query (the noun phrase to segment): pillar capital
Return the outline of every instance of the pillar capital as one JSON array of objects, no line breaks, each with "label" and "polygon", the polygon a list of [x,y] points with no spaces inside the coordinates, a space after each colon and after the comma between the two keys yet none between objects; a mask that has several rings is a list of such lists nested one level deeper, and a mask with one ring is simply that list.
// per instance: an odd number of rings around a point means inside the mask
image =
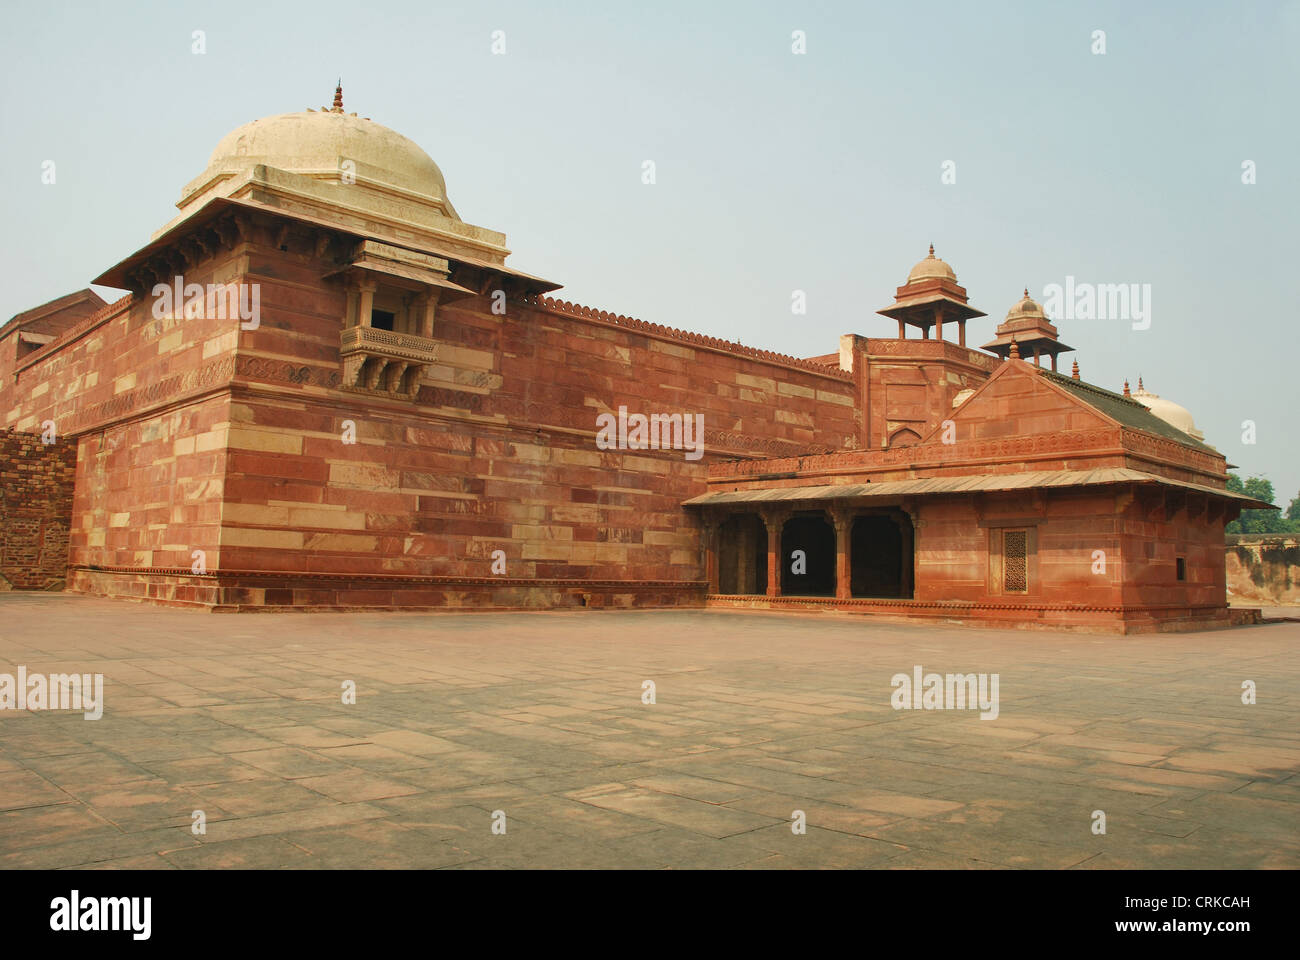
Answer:
[{"label": "pillar capital", "polygon": [[765,506],[759,508],[759,514],[766,525],[770,528],[774,526],[779,527],[789,520],[793,514],[793,510],[788,507],[775,507]]},{"label": "pillar capital", "polygon": [[724,515],[718,510],[706,507],[699,512],[699,521],[702,528],[708,530],[714,530],[727,521],[728,517]]},{"label": "pillar capital", "polygon": [[857,508],[846,504],[838,503],[833,503],[826,508],[826,512],[831,522],[837,529],[842,525],[850,525],[855,518]]}]

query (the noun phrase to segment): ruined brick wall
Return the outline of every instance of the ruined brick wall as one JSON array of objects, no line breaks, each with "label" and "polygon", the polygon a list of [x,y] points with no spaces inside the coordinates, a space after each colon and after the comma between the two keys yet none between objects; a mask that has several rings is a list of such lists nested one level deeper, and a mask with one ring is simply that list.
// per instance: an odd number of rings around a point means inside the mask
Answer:
[{"label": "ruined brick wall", "polygon": [[1226,536],[1226,569],[1228,594],[1235,600],[1266,604],[1300,605],[1300,537],[1289,535],[1234,534]]},{"label": "ruined brick wall", "polygon": [[0,429],[0,589],[59,589],[65,580],[68,557],[68,543],[77,455],[76,442],[63,439],[45,445],[39,435]]}]

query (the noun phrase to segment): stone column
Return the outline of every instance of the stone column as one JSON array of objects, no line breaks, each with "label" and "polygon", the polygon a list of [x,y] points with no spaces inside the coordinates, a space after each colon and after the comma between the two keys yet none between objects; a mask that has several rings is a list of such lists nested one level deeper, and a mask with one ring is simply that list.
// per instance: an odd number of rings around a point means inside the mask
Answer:
[{"label": "stone column", "polygon": [[783,569],[781,550],[781,536],[782,528],[789,513],[785,511],[768,510],[761,514],[766,526],[768,537],[767,562],[767,575],[766,596],[771,597],[781,596],[781,576]]},{"label": "stone column", "polygon": [[702,530],[705,554],[705,577],[708,582],[708,594],[716,594],[720,593],[719,560],[719,548],[718,537],[720,525],[716,517],[709,516],[704,519]]},{"label": "stone column", "polygon": [[904,509],[905,516],[896,520],[900,528],[903,562],[901,573],[900,592],[904,598],[913,597],[915,588],[914,578],[916,561],[916,547],[917,533],[920,523],[916,509]]},{"label": "stone column", "polygon": [[935,306],[935,340],[943,340],[943,307],[941,303]]},{"label": "stone column", "polygon": [[358,285],[360,292],[358,318],[359,325],[366,327],[371,327],[373,304],[373,296],[377,286],[376,280],[366,278],[358,281]]},{"label": "stone column", "polygon": [[834,507],[829,511],[836,535],[836,582],[835,595],[836,599],[846,600],[851,598],[851,542],[852,514],[847,507]]},{"label": "stone column", "polygon": [[904,321],[900,319],[898,322],[898,339],[906,339],[906,325]]},{"label": "stone column", "polygon": [[399,309],[394,318],[394,332],[401,333],[410,333],[415,332],[416,314],[415,300],[417,294],[407,293],[400,296]]},{"label": "stone column", "polygon": [[433,289],[420,295],[416,302],[417,306],[417,333],[426,339],[433,338],[435,308],[439,298],[440,291]]},{"label": "stone column", "polygon": [[959,346],[966,347],[966,319],[962,319],[958,321],[959,331]]},{"label": "stone column", "polygon": [[355,286],[349,285],[347,289],[347,301],[344,324],[347,327],[356,326],[359,322],[359,315],[357,311],[358,299],[358,291]]}]

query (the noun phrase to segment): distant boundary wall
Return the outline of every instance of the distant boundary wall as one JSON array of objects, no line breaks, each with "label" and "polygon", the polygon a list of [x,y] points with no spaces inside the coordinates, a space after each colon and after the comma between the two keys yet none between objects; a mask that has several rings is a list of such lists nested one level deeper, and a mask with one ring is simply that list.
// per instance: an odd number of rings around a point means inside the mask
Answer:
[{"label": "distant boundary wall", "polygon": [[1226,552],[1226,572],[1228,595],[1235,599],[1270,604],[1300,605],[1300,536],[1292,534],[1229,534],[1225,536]]}]

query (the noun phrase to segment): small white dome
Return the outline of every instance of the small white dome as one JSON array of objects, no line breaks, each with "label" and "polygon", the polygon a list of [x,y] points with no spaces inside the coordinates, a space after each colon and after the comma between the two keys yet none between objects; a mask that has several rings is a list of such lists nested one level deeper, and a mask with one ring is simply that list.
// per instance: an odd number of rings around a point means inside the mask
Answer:
[{"label": "small white dome", "polygon": [[1196,426],[1192,414],[1184,407],[1174,402],[1147,391],[1139,379],[1139,389],[1131,393],[1131,397],[1148,408],[1154,415],[1197,440],[1204,441],[1204,435]]},{"label": "small white dome", "polygon": [[1012,306],[1005,317],[1004,322],[1030,317],[1046,319],[1043,307],[1035,301],[1031,299],[1026,288],[1022,299]]},{"label": "small white dome", "polygon": [[914,266],[910,272],[907,280],[908,284],[922,280],[938,278],[956,282],[955,274],[951,267],[944,261],[934,256],[934,248],[931,243],[929,250],[929,255]]}]

